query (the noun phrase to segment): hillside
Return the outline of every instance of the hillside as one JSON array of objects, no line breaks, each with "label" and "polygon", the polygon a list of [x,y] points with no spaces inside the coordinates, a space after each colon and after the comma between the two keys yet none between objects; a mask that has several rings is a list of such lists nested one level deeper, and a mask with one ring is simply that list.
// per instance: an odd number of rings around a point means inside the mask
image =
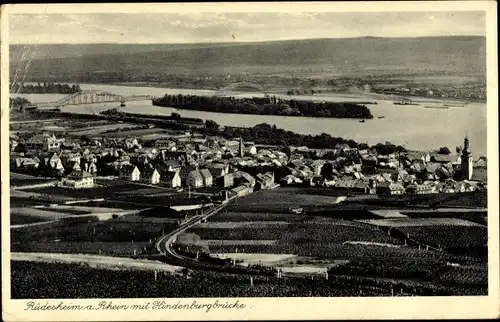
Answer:
[{"label": "hillside", "polygon": [[[57,57],[48,59],[31,59],[27,71],[27,77],[57,77],[78,80],[76,75],[103,74],[110,73],[123,75],[126,79],[135,75],[196,74],[205,73],[224,74],[229,73],[270,74],[291,74],[296,73],[323,74],[327,73],[368,75],[382,72],[387,73],[415,72],[420,73],[434,72],[465,76],[484,76],[486,67],[485,37],[436,37],[414,38],[382,38],[366,37],[345,39],[321,39],[252,43],[223,44],[149,45],[39,45],[36,50],[38,57]],[[11,53],[11,73],[17,69],[24,70],[27,61],[14,62],[19,59],[22,47],[16,46]]]}]

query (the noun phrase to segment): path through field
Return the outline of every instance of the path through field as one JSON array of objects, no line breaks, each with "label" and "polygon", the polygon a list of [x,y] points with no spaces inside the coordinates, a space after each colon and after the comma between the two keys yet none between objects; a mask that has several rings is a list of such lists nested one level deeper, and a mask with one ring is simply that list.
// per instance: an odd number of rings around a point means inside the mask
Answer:
[{"label": "path through field", "polygon": [[166,264],[159,262],[147,260],[141,260],[128,258],[99,256],[92,255],[74,254],[48,253],[19,253],[15,252],[11,254],[11,261],[18,261],[44,262],[53,263],[84,263],[99,268],[114,269],[118,270],[131,269],[150,270],[167,272],[174,273],[181,271],[182,267]]}]

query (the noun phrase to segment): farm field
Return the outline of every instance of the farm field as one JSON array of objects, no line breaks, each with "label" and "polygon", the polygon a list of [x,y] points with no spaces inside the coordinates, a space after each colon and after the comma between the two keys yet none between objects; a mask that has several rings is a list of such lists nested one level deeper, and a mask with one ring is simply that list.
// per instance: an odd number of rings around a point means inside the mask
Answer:
[{"label": "farm field", "polygon": [[28,241],[50,242],[55,240],[73,242],[104,241],[114,242],[118,241],[122,242],[129,241],[148,241],[162,235],[162,232],[166,232],[173,229],[178,225],[175,223],[168,223],[142,222],[140,221],[134,222],[118,219],[110,219],[112,220],[93,222],[83,222],[51,228],[34,230],[27,234],[23,232],[12,232],[11,237],[12,242],[21,241],[30,242]]},{"label": "farm field", "polygon": [[190,241],[186,240],[176,242],[178,245],[190,247],[188,246],[215,246],[213,247],[222,246],[242,246],[239,250],[244,251],[246,245],[255,246],[264,246],[277,245],[279,240],[240,240],[236,239],[226,240],[216,239],[212,240],[206,239],[200,240],[202,239],[195,239]]},{"label": "farm field", "polygon": [[434,226],[472,226],[483,227],[485,226],[477,223],[456,218],[390,218],[386,219],[360,220],[357,221],[377,226],[394,227],[411,227]]},{"label": "farm field", "polygon": [[403,212],[407,217],[412,218],[455,218],[477,223],[483,225],[487,225],[487,218],[488,214],[484,211],[471,211],[469,212],[407,212],[409,213]]},{"label": "farm field", "polygon": [[155,271],[172,273],[176,273],[180,271],[181,267],[166,264],[148,260],[144,260],[121,258],[118,261],[115,257],[98,256],[78,254],[68,255],[69,254],[51,253],[15,253],[12,257],[13,262],[33,262],[53,264],[64,264],[83,263],[89,267],[114,270],[137,269],[141,269],[145,271]]},{"label": "farm field", "polygon": [[232,297],[264,297],[363,296],[391,296],[391,289],[404,291],[401,296],[417,295],[425,296],[468,295],[483,295],[487,293],[486,288],[463,288],[445,285],[430,285],[426,283],[410,282],[348,276],[331,276],[327,282],[323,279],[295,278],[285,278],[278,281],[274,276],[254,277],[254,286],[250,285],[249,276],[193,271],[188,278],[166,274],[159,274],[156,280],[151,271],[135,270],[110,270],[77,264],[49,263],[39,263],[23,261],[13,261],[11,265],[12,269],[11,281],[11,293],[13,299],[54,298],[155,298],[161,297],[174,298],[215,297],[223,298]]},{"label": "farm field", "polygon": [[11,251],[16,252],[51,253],[78,254],[93,254],[107,256],[131,256],[143,252],[145,247],[151,247],[151,243],[142,241],[126,242],[67,242],[62,241],[58,242],[46,242],[42,243],[38,242],[16,243],[11,249]]},{"label": "farm field", "polygon": [[[49,209],[37,208],[23,207],[21,208],[10,208],[11,216],[15,216],[19,215],[24,216],[29,216],[43,219],[48,220],[52,220],[65,217],[76,214],[69,212],[53,211]],[[77,213],[76,215],[82,214],[81,213]]]},{"label": "farm field", "polygon": [[10,225],[18,225],[35,223],[42,222],[46,221],[46,219],[38,217],[31,216],[29,215],[13,215],[11,212],[10,219]]},{"label": "farm field", "polygon": [[314,208],[322,206],[333,205],[336,203],[338,197],[294,193],[289,190],[283,190],[280,188],[270,190],[266,190],[258,191],[246,197],[239,199],[232,205],[228,207],[228,211],[259,212],[270,212],[285,213],[290,211],[290,208],[303,207]]},{"label": "farm field", "polygon": [[31,185],[38,184],[53,182],[56,181],[52,178],[40,178],[33,176],[25,174],[10,172],[10,179],[9,177],[11,187],[19,187]]},{"label": "farm field", "polygon": [[[97,186],[92,188],[79,189],[75,189],[62,187],[47,187],[31,189],[26,189],[22,192],[30,193],[34,193],[46,195],[51,198],[58,197],[62,197],[79,199],[84,198],[101,198],[110,197],[120,192],[132,191],[136,191],[138,189],[144,188],[144,186],[131,183],[120,182],[119,184]],[[155,188],[153,188],[149,188],[151,192]]]},{"label": "farm field", "polygon": [[302,215],[281,213],[269,213],[247,212],[232,212],[224,211],[215,215],[210,218],[210,222],[219,222],[229,221],[233,222],[242,221],[280,221],[293,222],[297,221],[299,222],[307,220],[307,217]]},{"label": "farm field", "polygon": [[409,234],[411,238],[433,245],[438,246],[443,249],[482,247],[486,247],[488,239],[488,232],[486,227],[475,226],[438,225],[440,226],[404,226],[396,228],[405,234]]},{"label": "farm field", "polygon": [[437,260],[415,261],[408,259],[354,259],[343,265],[338,265],[330,268],[329,272],[336,275],[343,275],[367,277],[388,278],[400,278],[427,282],[442,283],[450,285],[457,285],[481,287],[487,287],[487,269],[486,265],[462,266],[452,266],[443,261]]},{"label": "farm field", "polygon": [[202,223],[196,226],[200,229],[227,229],[248,228],[252,229],[265,228],[269,228],[280,229],[289,224],[288,222],[282,221],[244,221],[232,222],[229,221],[225,222],[212,222]]},{"label": "farm field", "polygon": [[271,225],[267,225],[264,221],[258,226],[252,226],[238,227],[231,225],[233,227],[223,228],[202,227],[196,226],[187,231],[198,235],[201,239],[242,240],[279,240],[279,243],[297,245],[310,242],[336,243],[340,244],[349,241],[363,241],[393,244],[401,244],[399,240],[388,235],[370,226],[362,227],[364,226],[343,225],[341,220],[339,225],[332,222],[326,224],[321,222],[291,223],[287,225],[274,226],[271,221]]},{"label": "farm field", "polygon": [[127,129],[134,129],[140,126],[136,124],[120,123],[110,123],[112,124],[101,125],[90,127],[92,128],[74,130],[69,132],[68,134],[74,136],[91,135],[89,136],[96,135],[97,135],[103,132],[114,130],[121,129],[124,131]]},{"label": "farm field", "polygon": [[138,126],[137,124],[135,127],[130,127],[126,129],[125,128],[119,131],[104,133],[100,134],[100,136],[107,138],[129,138],[131,137],[142,138],[150,136],[159,135],[164,134],[165,130],[160,128],[142,129],[135,129],[140,126]]},{"label": "farm field", "polygon": [[104,221],[89,220],[89,218],[73,218],[69,221],[52,222],[39,226],[28,227],[17,230],[11,230],[11,250],[15,252],[44,252],[105,254],[116,255],[133,255],[135,250],[138,254],[144,251],[144,247],[149,247],[155,238],[177,227],[177,222],[171,219],[157,218],[145,218],[138,216],[128,216]]}]

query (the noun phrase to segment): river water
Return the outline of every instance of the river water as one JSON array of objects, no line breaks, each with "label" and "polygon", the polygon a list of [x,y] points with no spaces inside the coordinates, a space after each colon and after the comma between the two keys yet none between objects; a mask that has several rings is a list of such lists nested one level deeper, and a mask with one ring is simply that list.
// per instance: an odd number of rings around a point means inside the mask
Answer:
[{"label": "river water", "polygon": [[[390,98],[382,99],[361,95],[344,95],[282,96],[287,99],[298,99],[328,101],[377,101],[377,105],[367,105],[370,109],[375,118],[362,123],[355,119],[344,119],[297,117],[227,114],[197,111],[179,110],[172,108],[152,106],[151,101],[127,102],[126,106],[121,108],[123,111],[147,114],[168,115],[175,112],[183,116],[205,119],[211,119],[221,125],[248,127],[261,123],[275,124],[279,128],[303,134],[318,134],[325,133],[335,136],[371,144],[388,141],[392,143],[404,145],[409,149],[428,150],[436,149],[442,146],[448,146],[452,152],[457,145],[462,145],[465,134],[469,137],[471,150],[475,156],[486,155],[487,122],[486,109],[486,103],[471,103],[461,107],[454,107],[447,109],[432,109],[419,106],[408,106],[394,105]],[[91,84],[80,84],[81,90],[101,90],[124,96],[141,95],[162,96],[166,93],[172,94],[195,95],[213,95],[215,91],[207,90],[181,89]],[[119,103],[100,103],[93,104],[60,107],[62,111],[78,113],[96,113],[107,109],[119,107]],[[34,103],[54,102],[66,96],[58,94],[11,94],[11,96],[22,96]],[[243,97],[262,96],[262,93],[242,93],[232,92],[230,96]]]}]

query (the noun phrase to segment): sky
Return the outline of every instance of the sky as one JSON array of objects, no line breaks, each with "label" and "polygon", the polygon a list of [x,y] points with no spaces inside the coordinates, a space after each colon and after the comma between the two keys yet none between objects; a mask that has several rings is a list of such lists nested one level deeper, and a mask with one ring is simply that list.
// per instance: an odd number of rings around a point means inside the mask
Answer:
[{"label": "sky", "polygon": [[122,13],[104,14],[85,13],[81,14],[9,14],[9,36],[11,44],[84,43],[167,43],[241,42],[321,38],[344,38],[370,36],[383,37],[416,37],[420,36],[485,35],[485,12],[460,11],[454,12],[430,11],[426,12],[287,12],[280,13],[264,12],[241,13],[235,12],[226,13],[204,12],[147,14],[143,13],[129,14]]}]

